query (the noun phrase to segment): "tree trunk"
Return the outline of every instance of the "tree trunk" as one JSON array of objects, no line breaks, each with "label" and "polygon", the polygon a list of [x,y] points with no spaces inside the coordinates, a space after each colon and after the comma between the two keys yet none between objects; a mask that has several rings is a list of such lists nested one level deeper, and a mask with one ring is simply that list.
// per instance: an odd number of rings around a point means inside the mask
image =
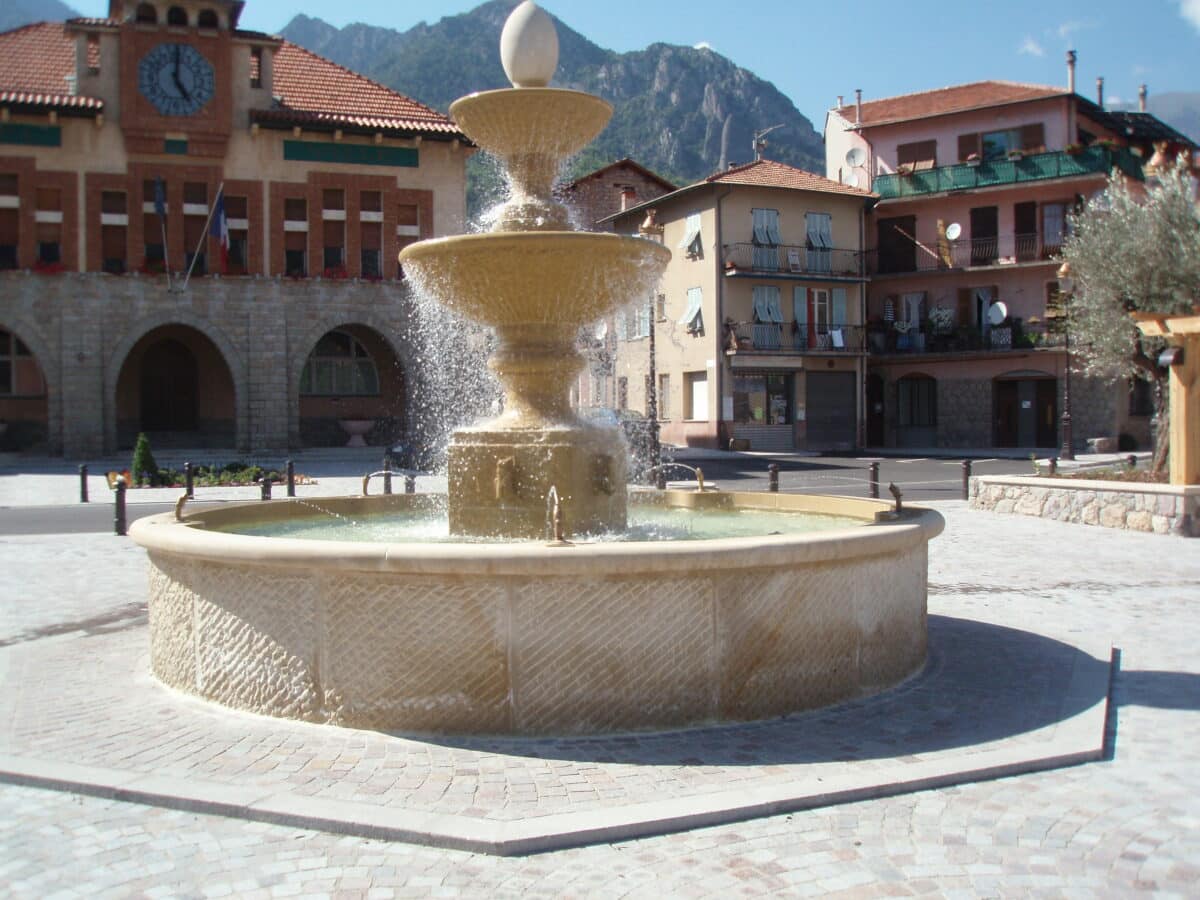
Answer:
[{"label": "tree trunk", "polygon": [[1170,411],[1168,393],[1169,388],[1166,377],[1156,376],[1154,380],[1155,394],[1155,420],[1156,424],[1154,453],[1152,465],[1152,470],[1155,475],[1161,475],[1165,470],[1167,465],[1170,447]]}]

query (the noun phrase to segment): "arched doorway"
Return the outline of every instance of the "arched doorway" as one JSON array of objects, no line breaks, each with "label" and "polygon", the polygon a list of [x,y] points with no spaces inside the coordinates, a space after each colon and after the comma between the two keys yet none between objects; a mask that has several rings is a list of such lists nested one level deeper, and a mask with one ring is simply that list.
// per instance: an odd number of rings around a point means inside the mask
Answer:
[{"label": "arched doorway", "polygon": [[391,446],[403,440],[406,431],[405,410],[406,377],[402,364],[389,343],[371,327],[357,324],[346,324],[330,330],[319,339],[309,353],[299,379],[299,423],[301,443],[305,446],[346,446],[357,431],[362,443],[372,446]]},{"label": "arched doorway", "polygon": [[15,333],[0,325],[0,451],[26,450],[44,445],[48,437],[48,400],[46,382],[41,366],[26,343]]},{"label": "arched doorway", "polygon": [[235,446],[236,408],[234,383],[227,362],[212,340],[193,327],[175,324],[153,329],[136,342],[121,367],[116,389],[117,441],[120,448],[132,447],[139,432],[146,432],[154,447],[229,448]]}]

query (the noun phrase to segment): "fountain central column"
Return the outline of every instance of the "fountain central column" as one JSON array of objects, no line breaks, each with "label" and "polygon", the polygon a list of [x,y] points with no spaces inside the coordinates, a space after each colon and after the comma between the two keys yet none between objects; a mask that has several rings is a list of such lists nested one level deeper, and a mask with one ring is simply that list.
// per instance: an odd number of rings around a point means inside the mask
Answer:
[{"label": "fountain central column", "polygon": [[581,328],[644,296],[659,278],[671,254],[660,245],[640,238],[570,231],[568,211],[552,197],[552,186],[563,160],[578,152],[605,127],[613,111],[608,103],[589,94],[547,88],[557,63],[557,39],[551,19],[529,0],[513,10],[501,38],[501,58],[514,88],[468,95],[452,104],[449,110],[465,134],[500,161],[509,179],[510,198],[498,211],[490,233],[425,241],[405,247],[400,260],[419,288],[445,305],[494,329],[497,345],[488,362],[505,389],[505,410],[497,419],[454,432],[448,452],[448,504],[450,529],[453,534],[533,539],[547,535],[547,496],[553,486],[560,501],[566,534],[623,530],[626,523],[626,446],[619,428],[583,422],[569,406],[569,388],[584,364],[575,342]]}]

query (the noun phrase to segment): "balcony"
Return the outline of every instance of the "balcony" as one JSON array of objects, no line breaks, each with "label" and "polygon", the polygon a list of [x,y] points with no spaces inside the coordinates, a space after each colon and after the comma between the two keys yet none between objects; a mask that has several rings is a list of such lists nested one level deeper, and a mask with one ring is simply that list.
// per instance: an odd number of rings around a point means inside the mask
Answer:
[{"label": "balcony", "polygon": [[803,245],[775,245],[763,246],[751,243],[724,244],[722,261],[726,274],[735,275],[742,274],[778,277],[799,276],[809,278],[862,278],[864,273],[863,255],[860,251],[841,249],[809,249]]},{"label": "balcony", "polygon": [[1061,349],[1064,345],[1064,332],[1052,322],[1027,322],[1017,318],[1009,324],[990,328],[986,333],[979,331],[977,325],[963,326],[949,331],[937,332],[926,323],[920,330],[914,328],[904,333],[882,325],[871,326],[867,338],[867,346],[872,356],[919,354],[966,354],[973,353],[1024,352]]},{"label": "balcony", "polygon": [[1010,235],[942,241],[940,247],[918,242],[910,246],[894,247],[889,250],[873,250],[868,252],[868,270],[873,275],[903,274],[916,272],[943,271],[1034,263],[1043,263],[1055,260],[1061,249],[1061,237],[1053,236],[1048,242],[1044,235],[1032,234]]},{"label": "balcony", "polygon": [[1001,159],[939,167],[907,174],[876,175],[872,187],[882,200],[916,197],[925,195],[1095,174],[1108,175],[1114,167],[1126,175],[1139,179],[1143,178],[1141,161],[1126,149],[1092,146],[1074,154],[1058,151],[1028,155],[1018,159]]},{"label": "balcony", "polygon": [[731,322],[726,321],[726,346],[729,353],[745,352],[790,354],[816,352],[823,353],[861,353],[864,349],[865,332],[862,325],[836,324],[824,324],[797,329],[793,323],[782,323]]}]

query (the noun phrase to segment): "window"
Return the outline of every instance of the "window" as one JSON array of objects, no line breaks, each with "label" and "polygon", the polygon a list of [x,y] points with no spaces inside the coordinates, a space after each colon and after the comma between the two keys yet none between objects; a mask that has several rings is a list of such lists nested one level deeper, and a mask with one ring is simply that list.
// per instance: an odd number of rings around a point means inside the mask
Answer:
[{"label": "window", "polygon": [[198,28],[213,29],[219,28],[219,21],[216,11],[209,9],[204,9],[199,12],[197,19],[197,24]]},{"label": "window", "polygon": [[758,285],[752,288],[754,321],[753,330],[753,345],[756,350],[776,350],[780,347],[783,318],[780,300],[780,291],[778,287]]},{"label": "window", "polygon": [[19,211],[18,178],[15,174],[0,174],[0,270],[9,270],[18,268],[19,224]]},{"label": "window", "polygon": [[342,277],[346,276],[345,263],[345,222],[325,220],[323,224],[324,244],[323,263],[325,277]]},{"label": "window", "polygon": [[982,134],[982,157],[986,160],[1004,159],[1010,151],[1020,149],[1020,130],[1012,129],[985,133]]},{"label": "window", "polygon": [[665,294],[658,294],[655,299],[655,316],[657,322],[667,322],[666,305],[667,299]]},{"label": "window", "polygon": [[289,277],[307,277],[307,244],[308,240],[307,203],[304,198],[285,198],[284,203],[285,232],[284,236],[285,274]]},{"label": "window", "polygon": [[225,196],[225,210],[229,228],[229,248],[227,258],[227,274],[244,275],[248,273],[248,204],[246,196]]},{"label": "window", "polygon": [[251,88],[255,89],[262,88],[262,47],[251,47],[250,59],[249,82]]},{"label": "window", "polygon": [[305,198],[287,198],[284,202],[284,215],[285,221],[307,223],[307,204]]},{"label": "window", "polygon": [[831,254],[833,245],[832,236],[831,215],[827,213],[806,213],[808,271],[815,273],[829,273],[831,269]]},{"label": "window", "polygon": [[1068,232],[1067,225],[1067,203],[1063,202],[1042,204],[1042,228],[1043,254],[1048,257],[1055,255],[1060,251],[1064,239]]},{"label": "window", "polygon": [[658,377],[658,390],[657,397],[658,417],[661,421],[670,419],[670,374],[660,374]]},{"label": "window", "polygon": [[912,171],[931,169],[937,166],[936,157],[937,143],[936,139],[897,145],[897,167],[907,166]]},{"label": "window", "polygon": [[1011,152],[1033,153],[1045,151],[1044,123],[1038,122],[1015,128],[976,134],[965,134],[959,136],[959,160],[966,159],[973,153],[985,160],[994,160],[1003,159]]},{"label": "window", "polygon": [[142,196],[144,248],[143,255],[143,270],[149,273],[166,272],[165,238],[166,220],[165,195],[163,199],[163,217],[158,216],[156,197],[158,193],[157,182],[151,178],[143,182]]},{"label": "window", "polygon": [[678,247],[684,250],[687,255],[693,258],[702,256],[701,217],[699,212],[689,214],[686,218],[684,235]]},{"label": "window", "polygon": [[627,377],[622,376],[617,379],[617,410],[626,410],[628,407],[628,381]]},{"label": "window", "polygon": [[754,269],[773,271],[779,269],[779,260],[778,245],[782,243],[780,235],[778,210],[755,208],[752,211],[752,264]]},{"label": "window", "polygon": [[36,263],[40,266],[57,267],[62,264],[62,201],[61,190],[56,188],[38,188],[36,192],[36,202],[35,231],[37,247]]},{"label": "window", "polygon": [[998,258],[998,207],[991,206],[970,209],[971,243],[970,264],[974,266],[990,265],[995,264]]},{"label": "window", "polygon": [[645,303],[640,303],[635,306],[625,310],[622,314],[626,319],[624,330],[626,340],[631,340],[647,338],[650,334],[651,316],[649,305]]},{"label": "window", "polygon": [[378,222],[363,222],[361,226],[361,255],[360,264],[362,277],[369,279],[379,279],[383,276],[382,263],[382,224]]},{"label": "window", "polygon": [[812,320],[816,334],[819,336],[828,334],[831,323],[831,300],[829,290],[815,288],[811,290]]},{"label": "window", "polygon": [[331,331],[320,339],[306,362],[300,381],[300,394],[305,395],[338,396],[374,396],[379,394],[379,380],[375,364],[370,355],[360,342],[347,332]]},{"label": "window", "polygon": [[733,403],[734,421],[742,424],[777,425],[788,424],[791,420],[791,408],[789,384],[790,377],[781,373],[767,374],[737,374],[733,380]]},{"label": "window", "polygon": [[708,406],[708,392],[707,371],[684,373],[685,398],[684,418],[693,421],[707,421],[709,417]]},{"label": "window", "polygon": [[149,24],[157,24],[157,13],[155,7],[149,3],[139,3],[136,9],[135,18],[136,23]]},{"label": "window", "polygon": [[679,324],[684,325],[690,335],[703,335],[702,300],[702,289],[698,287],[688,288],[688,300],[687,307],[683,317],[679,320]]},{"label": "window", "polygon": [[188,24],[187,13],[182,7],[174,6],[169,9],[167,13],[166,24],[174,26],[185,26]]},{"label": "window", "polygon": [[937,425],[936,404],[936,380],[927,376],[915,375],[902,377],[898,382],[898,413],[900,426],[932,427]]},{"label": "window", "polygon": [[208,221],[207,184],[200,182],[187,182],[183,185],[185,270],[198,277],[207,274],[207,231],[206,226]]},{"label": "window", "polygon": [[126,270],[128,218],[127,213],[126,196],[124,192],[106,191],[101,194],[101,246],[102,270],[110,274],[123,274]]},{"label": "window", "polygon": [[402,249],[410,244],[417,242],[420,238],[420,214],[419,207],[415,204],[401,204],[398,208],[397,223],[398,249]]}]

